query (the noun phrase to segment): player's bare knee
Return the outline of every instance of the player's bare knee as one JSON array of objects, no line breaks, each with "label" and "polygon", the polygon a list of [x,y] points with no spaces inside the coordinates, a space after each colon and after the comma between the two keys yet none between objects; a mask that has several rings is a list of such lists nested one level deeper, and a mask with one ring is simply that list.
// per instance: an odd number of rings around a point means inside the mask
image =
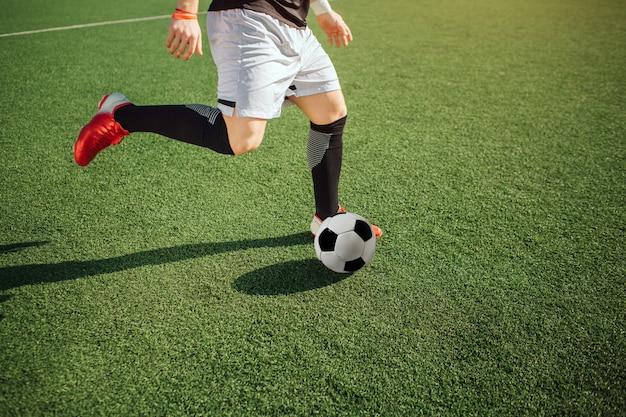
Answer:
[{"label": "player's bare knee", "polygon": [[244,143],[232,144],[231,142],[231,147],[235,156],[242,155],[246,153],[250,152],[258,148],[259,145],[253,145]]},{"label": "player's bare knee", "polygon": [[241,155],[252,151],[257,149],[260,145],[263,137],[254,135],[252,136],[236,138],[231,138],[230,143],[231,148],[233,151],[234,155]]},{"label": "player's bare knee", "polygon": [[331,123],[341,119],[347,116],[348,112],[347,113],[347,108],[348,107],[344,106],[342,107],[337,109],[330,115],[330,119],[332,119],[327,123]]},{"label": "player's bare knee", "polygon": [[235,155],[241,155],[252,151],[258,148],[262,142],[267,121],[262,119],[257,119],[241,117],[230,117],[226,116],[225,119],[228,129],[229,142],[232,150]]},{"label": "player's bare knee", "polygon": [[344,106],[342,107],[333,108],[326,112],[316,117],[317,121],[315,120],[310,120],[314,122],[314,123],[324,125],[332,123],[343,118],[347,116],[347,107]]}]

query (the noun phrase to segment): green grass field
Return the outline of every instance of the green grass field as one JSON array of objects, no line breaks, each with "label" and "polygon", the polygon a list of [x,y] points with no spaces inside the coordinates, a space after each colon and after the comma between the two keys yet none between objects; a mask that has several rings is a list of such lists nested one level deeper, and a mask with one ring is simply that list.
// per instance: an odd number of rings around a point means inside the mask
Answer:
[{"label": "green grass field", "polygon": [[[73,164],[72,146],[79,130],[93,115],[101,95],[119,90],[138,104],[195,103],[215,104],[216,73],[205,41],[205,55],[184,63],[169,56],[164,46],[169,21],[165,19],[0,38],[0,416],[174,416],[181,415],[232,416],[624,416],[626,407],[626,9],[622,0],[401,0],[388,3],[365,0],[338,0],[332,3],[351,26],[356,41],[347,49],[327,48],[337,67],[350,110],[340,195],[342,204],[385,229],[372,264],[352,276],[332,274],[317,261],[308,227],[313,208],[312,189],[305,153],[308,122],[294,107],[269,124],[263,145],[255,152],[234,159],[150,134],[137,134],[103,153],[85,169]],[[0,23],[1,33],[170,14],[175,2],[5,0]]]}]

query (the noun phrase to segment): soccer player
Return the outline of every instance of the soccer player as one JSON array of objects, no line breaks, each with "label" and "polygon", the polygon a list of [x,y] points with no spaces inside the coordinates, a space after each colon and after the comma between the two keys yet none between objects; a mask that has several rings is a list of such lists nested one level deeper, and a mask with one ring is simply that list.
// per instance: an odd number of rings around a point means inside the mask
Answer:
[{"label": "soccer player", "polygon": [[[295,104],[311,119],[307,147],[307,159],[312,176],[316,210],[311,223],[311,232],[315,235],[323,219],[343,210],[338,201],[338,187],[342,161],[342,138],[347,116],[347,109],[334,66],[318,41],[307,26],[306,18],[310,7],[331,44],[347,46],[353,39],[349,28],[340,15],[333,11],[327,0],[212,0],[207,17],[207,29],[211,52],[218,71],[218,106],[214,107],[199,104],[146,106],[135,105],[119,92],[105,96],[100,103],[98,113],[81,130],[74,146],[75,161],[82,166],[88,165],[99,152],[111,145],[115,145],[132,132],[151,132],[188,143],[208,148],[221,154],[238,155],[255,150],[261,144],[268,119],[279,118],[283,104]],[[196,53],[202,56],[202,34],[197,18],[199,0],[178,0],[176,11],[172,14],[166,46],[174,57],[188,60]],[[375,236],[380,237],[382,230],[374,225]]]}]

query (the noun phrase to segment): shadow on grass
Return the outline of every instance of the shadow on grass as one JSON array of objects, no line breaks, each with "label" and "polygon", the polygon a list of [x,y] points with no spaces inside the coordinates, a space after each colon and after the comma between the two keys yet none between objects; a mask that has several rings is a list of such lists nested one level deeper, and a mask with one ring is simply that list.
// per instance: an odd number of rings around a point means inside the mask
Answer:
[{"label": "shadow on grass", "polygon": [[233,288],[237,291],[251,295],[284,295],[302,292],[334,284],[346,278],[348,275],[335,273],[323,266],[324,265],[315,258],[304,260],[292,261],[280,264],[271,265],[251,272],[240,277],[233,283]]},{"label": "shadow on grass", "polygon": [[[311,237],[309,233],[300,233],[281,237],[225,242],[190,244],[139,252],[107,259],[83,261],[69,261],[51,264],[34,264],[4,267],[0,268],[0,291],[31,284],[56,282],[109,273],[117,272],[148,265],[157,265],[208,256],[216,254],[253,248],[274,247],[284,247],[311,244]],[[264,268],[242,276],[234,286],[241,291],[253,294],[274,294],[287,293],[309,289],[311,282],[326,285],[330,278],[325,272],[315,268],[319,262],[312,260],[292,262]],[[2,246],[4,250],[11,251],[34,245],[26,243]],[[316,279],[311,280],[315,275],[321,277]],[[270,282],[275,278],[277,282]]]},{"label": "shadow on grass", "polygon": [[13,252],[17,252],[23,249],[36,246],[41,246],[46,244],[50,242],[44,241],[38,241],[36,242],[25,242],[21,243],[4,245],[0,245],[0,254],[3,254]]}]

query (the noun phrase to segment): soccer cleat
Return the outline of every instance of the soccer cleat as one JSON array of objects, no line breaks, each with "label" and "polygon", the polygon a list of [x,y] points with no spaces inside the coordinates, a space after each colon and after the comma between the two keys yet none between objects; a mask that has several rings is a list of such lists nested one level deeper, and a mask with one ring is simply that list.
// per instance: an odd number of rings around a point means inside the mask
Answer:
[{"label": "soccer cleat", "polygon": [[[315,236],[323,220],[315,214],[311,222],[310,227],[311,233]],[[381,237],[383,233],[381,228],[375,225],[371,225],[375,236],[376,238],[380,238]],[[337,212],[338,213],[342,213],[347,211],[344,208],[340,206]]]},{"label": "soccer cleat", "polygon": [[115,111],[121,107],[132,104],[126,97],[119,93],[114,93],[103,97],[98,106],[99,110],[89,123],[82,128],[74,145],[74,157],[77,164],[81,166],[86,166],[94,159],[97,154],[110,145],[117,145],[129,132],[122,127],[119,123],[115,121],[113,115]]}]

